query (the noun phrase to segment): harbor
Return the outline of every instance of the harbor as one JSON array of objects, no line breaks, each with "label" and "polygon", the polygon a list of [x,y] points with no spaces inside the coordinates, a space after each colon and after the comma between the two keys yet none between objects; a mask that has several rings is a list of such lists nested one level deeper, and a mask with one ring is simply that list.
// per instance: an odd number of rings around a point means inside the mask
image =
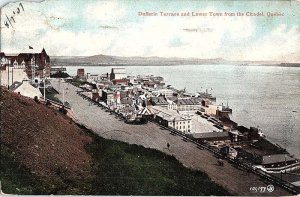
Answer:
[{"label": "harbor", "polygon": [[[148,124],[140,125],[136,125],[126,124],[123,119],[113,112],[108,111],[103,107],[98,107],[98,105],[87,98],[80,96],[75,92],[82,90],[67,83],[66,86],[70,91],[66,94],[66,98],[72,106],[72,111],[76,114],[76,118],[79,123],[84,125],[98,134],[106,138],[124,141],[131,144],[137,144],[148,148],[152,148],[174,156],[182,163],[186,166],[195,169],[202,170],[207,173],[215,182],[227,187],[232,192],[241,195],[250,195],[249,185],[267,186],[267,184],[261,181],[260,178],[253,174],[248,174],[246,170],[239,169],[226,162],[223,168],[218,166],[217,159],[211,152],[204,149],[199,149],[197,145],[184,140],[180,135],[174,135],[166,128],[160,126],[160,125],[150,122]],[[287,195],[287,193],[279,187],[276,187],[276,194],[278,191],[278,195]],[[59,90],[59,82],[57,81],[52,84]],[[167,143],[170,143],[170,150],[167,149]],[[60,93],[58,97],[62,98]],[[240,182],[246,183],[241,185]]]},{"label": "harbor", "polygon": [[[273,142],[288,150],[292,154],[299,158],[299,142],[300,112],[299,103],[297,98],[300,96],[298,92],[299,87],[295,84],[289,84],[290,81],[297,82],[297,76],[300,74],[297,68],[268,67],[262,66],[240,67],[239,65],[191,65],[187,66],[181,65],[176,66],[147,66],[149,67],[138,66],[126,67],[126,72],[130,75],[146,75],[150,73],[157,76],[163,76],[165,80],[166,84],[170,84],[178,89],[185,89],[189,92],[205,92],[206,88],[210,93],[212,88],[212,93],[218,100],[218,104],[228,105],[234,109],[230,119],[247,127],[259,127],[267,137]],[[101,73],[110,72],[112,66],[108,67],[104,67],[84,66],[86,72],[93,73]],[[70,75],[75,76],[78,67],[72,66],[65,66]],[[252,81],[256,77],[261,79]],[[280,73],[286,73],[284,76]]]},{"label": "harbor", "polygon": [[[228,106],[215,104],[216,97],[206,92],[197,95],[189,93],[185,93],[170,86],[166,90],[165,84],[158,88],[150,89],[151,95],[156,95],[154,100],[151,96],[147,99],[145,95],[149,95],[149,79],[146,86],[143,90],[143,83],[137,84],[132,83],[140,88],[136,95],[132,95],[131,99],[120,95],[128,95],[122,90],[130,90],[130,85],[126,84],[126,73],[121,73],[123,78],[118,81],[123,83],[111,85],[115,90],[111,90],[108,82],[110,77],[108,73],[104,74],[90,74],[90,79],[80,70],[79,74],[82,78],[78,81],[79,75],[65,80],[53,79],[54,89],[61,90],[63,86],[67,87],[65,98],[70,103],[71,107],[78,107],[79,100],[73,104],[69,101],[72,97],[68,98],[68,94],[74,94],[76,91],[76,96],[87,102],[90,113],[93,114],[90,118],[82,123],[92,130],[97,129],[96,122],[87,124],[86,121],[97,120],[95,116],[97,112],[92,110],[103,111],[104,114],[110,114],[108,118],[112,120],[117,120],[119,124],[123,124],[122,128],[132,128],[137,127],[142,130],[146,129],[150,125],[156,125],[165,130],[170,134],[176,136],[181,136],[183,142],[192,142],[197,144],[196,148],[201,149],[208,150],[213,153],[215,159],[219,157],[235,164],[243,166],[242,169],[264,176],[272,176],[271,180],[278,182],[275,184],[286,184],[291,188],[297,190],[297,180],[289,178],[291,171],[299,174],[299,160],[295,158],[284,149],[268,141],[260,130],[254,127],[249,128],[239,125],[235,122],[230,120],[230,115],[233,110]],[[144,140],[142,136],[137,137],[135,132],[129,129],[124,130],[115,128],[116,123],[112,123],[106,127],[110,128],[100,134],[110,138],[133,143],[139,143]],[[182,93],[186,102],[176,102],[177,106],[168,99],[161,98],[158,90],[164,93],[165,98],[168,93],[170,97],[174,96],[173,93]],[[198,100],[200,95],[207,101],[210,105],[201,102],[187,103],[187,99]],[[142,124],[140,121],[128,123],[128,119],[134,119],[139,117],[144,117],[148,120]],[[162,79],[160,76],[146,76],[147,78]],[[81,116],[81,111],[79,108],[73,112]],[[161,143],[161,147],[166,147],[167,140]],[[144,147],[155,147],[155,144],[148,144]],[[146,81],[142,76],[138,76],[140,81]],[[74,85],[78,86],[76,90],[70,90]],[[146,140],[153,143],[153,139]],[[130,80],[135,76],[129,76]],[[88,114],[83,117],[88,118]],[[152,127],[150,130],[155,131]],[[163,79],[159,83],[163,83]],[[105,87],[102,89],[97,87]],[[111,97],[107,96],[111,93]]]}]

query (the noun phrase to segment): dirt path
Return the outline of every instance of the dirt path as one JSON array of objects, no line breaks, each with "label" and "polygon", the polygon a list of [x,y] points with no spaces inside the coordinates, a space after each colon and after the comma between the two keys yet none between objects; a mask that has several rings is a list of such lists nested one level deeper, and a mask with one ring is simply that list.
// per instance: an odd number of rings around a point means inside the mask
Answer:
[{"label": "dirt path", "polygon": [[[221,185],[233,194],[238,195],[260,195],[283,196],[290,195],[289,193],[277,186],[273,192],[255,193],[250,192],[250,187],[261,187],[269,185],[261,180],[254,174],[248,174],[245,172],[237,169],[225,161],[224,167],[218,166],[217,161],[213,154],[205,150],[200,150],[192,143],[183,141],[181,137],[177,136],[171,135],[169,131],[161,128],[153,123],[149,123],[146,125],[130,125],[126,124],[121,120],[95,105],[89,105],[89,102],[76,94],[77,88],[69,84],[65,84],[65,88],[68,88],[68,92],[65,95],[65,100],[69,102],[75,114],[78,121],[104,138],[118,140],[134,144],[142,145],[147,148],[153,148],[174,156],[185,166],[191,168],[206,172],[213,181]],[[53,82],[53,86],[60,92],[59,84]],[[167,142],[171,145],[169,151],[167,148]]]}]

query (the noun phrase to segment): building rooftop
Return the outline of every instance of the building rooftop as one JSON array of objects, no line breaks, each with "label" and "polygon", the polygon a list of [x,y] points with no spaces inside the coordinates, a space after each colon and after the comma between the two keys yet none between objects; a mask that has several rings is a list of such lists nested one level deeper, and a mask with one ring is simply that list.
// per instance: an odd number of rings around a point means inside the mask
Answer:
[{"label": "building rooftop", "polygon": [[151,100],[154,105],[168,105],[168,103],[164,97],[151,97]]},{"label": "building rooftop", "polygon": [[273,155],[267,155],[262,157],[262,164],[268,164],[279,163],[283,162],[296,160],[297,159],[293,158],[287,154],[275,154]]},{"label": "building rooftop", "polygon": [[176,121],[191,120],[191,118],[178,113],[176,110],[169,110],[159,106],[149,106],[148,108],[157,115],[164,118],[165,119],[169,121]]},{"label": "building rooftop", "polygon": [[229,133],[227,132],[208,132],[204,133],[197,133],[189,134],[195,139],[201,139],[210,138],[225,137],[229,137]]},{"label": "building rooftop", "polygon": [[173,97],[167,97],[167,100],[174,101],[176,101],[178,98],[175,96],[171,96]]},{"label": "building rooftop", "polygon": [[179,105],[197,105],[201,104],[202,99],[200,98],[193,98],[195,97],[191,98],[185,99],[180,98],[176,100],[178,101],[174,101]]}]

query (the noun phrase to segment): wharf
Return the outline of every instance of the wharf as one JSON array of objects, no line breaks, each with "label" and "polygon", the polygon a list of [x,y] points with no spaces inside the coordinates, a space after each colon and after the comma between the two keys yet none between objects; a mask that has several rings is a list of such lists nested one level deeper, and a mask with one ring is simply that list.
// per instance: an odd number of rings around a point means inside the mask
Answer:
[{"label": "wharf", "polygon": [[[147,148],[157,149],[169,155],[173,155],[177,159],[185,166],[189,168],[202,171],[208,174],[211,179],[228,190],[231,193],[235,195],[255,195],[253,196],[262,195],[283,196],[290,195],[288,192],[277,186],[275,186],[275,190],[271,193],[254,193],[249,189],[252,187],[266,187],[268,184],[261,180],[261,178],[252,173],[248,173],[243,170],[239,170],[231,164],[225,161],[225,165],[222,167],[218,165],[218,159],[210,152],[204,149],[200,149],[194,144],[183,140],[181,136],[176,135],[172,135],[170,131],[155,124],[151,123],[144,125],[131,125],[127,124],[121,119],[95,105],[91,105],[89,101],[82,98],[75,92],[81,89],[69,84],[64,84],[68,91],[65,95],[65,98],[70,104],[77,120],[79,124],[82,124],[104,138],[122,141],[132,144],[142,145]],[[52,84],[56,90],[61,90],[57,81],[52,81]],[[171,146],[169,151],[166,145],[168,142]],[[62,94],[58,95],[58,97],[62,100]]]}]

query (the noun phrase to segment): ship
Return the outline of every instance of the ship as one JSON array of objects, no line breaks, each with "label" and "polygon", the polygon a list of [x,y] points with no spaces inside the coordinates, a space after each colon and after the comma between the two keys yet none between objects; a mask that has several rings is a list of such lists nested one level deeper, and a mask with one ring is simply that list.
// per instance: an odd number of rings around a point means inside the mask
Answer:
[{"label": "ship", "polygon": [[210,92],[209,94],[207,88],[205,92],[196,92],[198,93],[198,97],[208,99],[211,101],[215,102],[216,101],[216,97],[212,96],[212,95]]}]

